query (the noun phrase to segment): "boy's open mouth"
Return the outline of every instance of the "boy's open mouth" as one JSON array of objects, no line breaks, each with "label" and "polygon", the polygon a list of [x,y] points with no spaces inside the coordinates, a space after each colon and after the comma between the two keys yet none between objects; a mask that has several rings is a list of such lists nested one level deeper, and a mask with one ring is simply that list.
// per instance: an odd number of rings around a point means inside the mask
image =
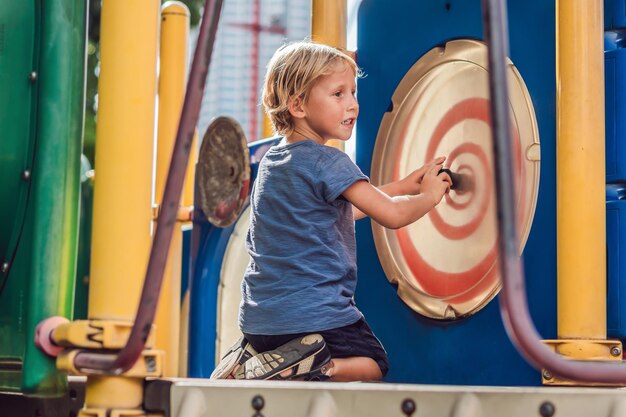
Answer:
[{"label": "boy's open mouth", "polygon": [[342,122],[342,125],[351,125],[353,124],[355,119],[354,118],[350,118],[345,120]]}]

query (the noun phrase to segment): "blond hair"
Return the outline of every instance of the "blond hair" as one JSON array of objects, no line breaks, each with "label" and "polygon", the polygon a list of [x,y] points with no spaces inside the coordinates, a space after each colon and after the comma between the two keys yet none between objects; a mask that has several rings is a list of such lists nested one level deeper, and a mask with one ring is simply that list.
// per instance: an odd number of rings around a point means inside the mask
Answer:
[{"label": "blond hair", "polygon": [[268,65],[262,93],[262,101],[265,111],[273,125],[274,133],[287,136],[293,132],[294,126],[294,121],[288,109],[288,102],[290,98],[300,97],[306,104],[310,92],[316,81],[322,76],[331,74],[336,63],[342,62],[354,71],[356,77],[361,77],[361,72],[353,59],[345,53],[327,45],[306,41],[285,44],[275,52]]}]

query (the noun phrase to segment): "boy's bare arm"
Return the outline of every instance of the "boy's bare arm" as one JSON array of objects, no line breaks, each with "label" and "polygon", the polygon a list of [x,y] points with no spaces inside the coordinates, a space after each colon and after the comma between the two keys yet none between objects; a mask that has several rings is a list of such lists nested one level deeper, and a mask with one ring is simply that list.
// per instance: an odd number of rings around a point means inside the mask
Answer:
[{"label": "boy's bare arm", "polygon": [[[406,177],[406,178],[374,188],[377,188],[385,194],[390,197],[400,196],[415,195],[419,194],[419,186],[412,188],[416,188],[416,190],[411,189],[411,183],[407,179],[410,177]],[[355,221],[364,218],[368,216],[355,205],[353,203],[353,216]],[[420,178],[421,181],[421,175]]]},{"label": "boy's bare arm", "polygon": [[436,175],[436,167],[423,177],[421,194],[416,195],[390,196],[378,188],[365,181],[358,181],[344,191],[343,195],[357,209],[362,213],[383,226],[392,229],[403,227],[414,222],[427,213],[439,203],[445,193],[449,190],[450,180],[447,174]]},{"label": "boy's bare arm", "polygon": [[[403,179],[396,181],[377,187],[382,192],[391,197],[397,196],[416,195],[420,193],[422,180],[425,174],[430,171],[436,169],[438,172],[446,158],[444,156],[435,158],[421,167],[415,170]],[[353,204],[353,216],[355,220],[358,220],[368,216]]]}]

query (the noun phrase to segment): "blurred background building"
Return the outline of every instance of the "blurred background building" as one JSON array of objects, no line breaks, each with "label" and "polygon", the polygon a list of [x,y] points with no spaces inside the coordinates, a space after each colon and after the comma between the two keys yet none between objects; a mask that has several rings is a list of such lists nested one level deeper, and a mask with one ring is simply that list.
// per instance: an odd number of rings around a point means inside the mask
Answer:
[{"label": "blurred background building", "polygon": [[[222,14],[198,125],[201,136],[214,117],[221,116],[231,116],[241,124],[249,141],[254,141],[263,137],[263,113],[260,104],[260,97],[265,70],[267,63],[277,48],[287,41],[302,40],[310,35],[311,0],[230,0],[224,2]],[[197,39],[197,32],[194,32],[191,39]]]},{"label": "blurred background building", "polygon": [[[311,0],[230,0],[224,2],[221,19],[198,124],[198,130],[202,136],[211,120],[218,116],[231,116],[241,124],[249,142],[263,138],[263,112],[260,104],[263,81],[267,64],[276,49],[286,42],[309,38],[311,31]],[[360,0],[349,0],[348,5],[348,49],[354,50],[356,43],[356,11]],[[191,33],[193,51],[198,28],[196,26]]]}]

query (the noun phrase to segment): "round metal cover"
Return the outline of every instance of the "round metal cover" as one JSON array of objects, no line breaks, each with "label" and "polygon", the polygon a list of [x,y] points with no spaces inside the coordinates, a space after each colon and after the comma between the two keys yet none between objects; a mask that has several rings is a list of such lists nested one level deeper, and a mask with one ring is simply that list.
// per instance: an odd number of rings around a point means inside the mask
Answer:
[{"label": "round metal cover", "polygon": [[247,198],[250,184],[250,176],[249,153],[246,138],[241,127],[234,119],[227,117],[217,117],[208,127],[201,144],[196,170],[196,179],[198,183],[199,205],[205,215],[212,224],[219,227],[226,227],[233,223],[238,217]]},{"label": "round metal cover", "polygon": [[[418,313],[434,319],[453,320],[475,313],[496,295],[501,285],[499,280],[495,199],[493,178],[492,133],[490,119],[486,45],[475,40],[455,40],[429,51],[408,72],[398,86],[392,98],[392,109],[384,115],[377,137],[370,176],[374,184],[383,184],[400,179],[437,156],[447,156],[445,167],[466,177],[473,185],[471,190],[463,192],[451,191],[434,210],[413,224],[397,230],[386,229],[372,222],[374,238],[380,260],[389,281],[398,285],[398,293],[402,300]],[[522,79],[513,64],[508,62],[509,100],[512,124],[511,139],[514,143],[517,186],[519,251],[520,255],[530,230],[538,193],[540,156],[537,123],[529,94]]]}]

